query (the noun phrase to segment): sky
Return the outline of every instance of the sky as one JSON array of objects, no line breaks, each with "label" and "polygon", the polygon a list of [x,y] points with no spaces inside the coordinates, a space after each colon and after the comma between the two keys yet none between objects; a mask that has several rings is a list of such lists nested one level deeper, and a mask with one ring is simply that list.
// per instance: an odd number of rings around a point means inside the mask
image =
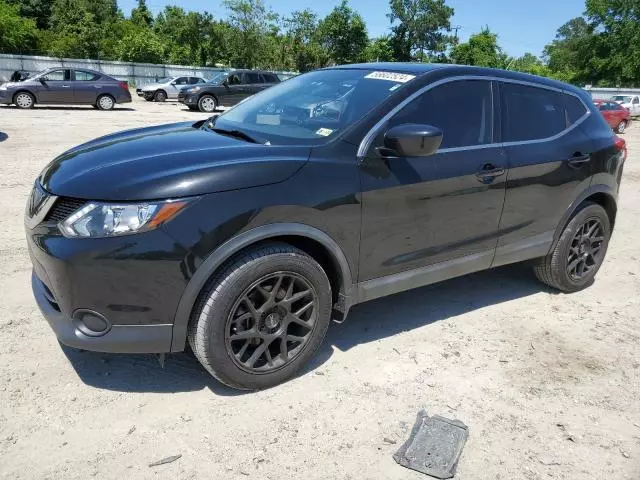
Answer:
[{"label": "sky", "polygon": [[[500,46],[511,56],[520,56],[526,52],[541,55],[545,45],[552,41],[558,28],[567,21],[583,13],[586,0],[447,0],[447,4],[456,10],[451,25],[459,27],[458,34],[462,42],[488,24],[493,32],[498,34]],[[389,22],[386,15],[389,11],[388,0],[350,0],[350,6],[362,15],[367,24],[369,36],[375,37],[389,32]],[[156,14],[167,5],[182,6],[185,10],[208,11],[221,20],[225,16],[225,11],[220,0],[147,0],[147,6]],[[285,16],[292,11],[310,8],[322,17],[327,15],[340,1],[296,0],[264,0],[277,13]],[[136,6],[138,0],[118,0],[119,5],[125,14],[129,15],[131,8]]]}]

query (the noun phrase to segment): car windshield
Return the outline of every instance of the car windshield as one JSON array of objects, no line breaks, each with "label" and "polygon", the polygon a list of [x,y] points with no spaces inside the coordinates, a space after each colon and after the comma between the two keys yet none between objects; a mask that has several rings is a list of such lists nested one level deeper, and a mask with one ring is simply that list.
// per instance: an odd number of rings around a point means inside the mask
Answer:
[{"label": "car windshield", "polygon": [[632,98],[631,96],[625,96],[619,95],[613,97],[613,100],[617,102],[621,102],[626,103],[631,102]]},{"label": "car windshield", "polygon": [[227,130],[239,130],[258,137],[265,138],[273,144],[314,144],[321,140],[334,136],[353,123],[359,120],[371,110],[404,85],[414,79],[414,75],[403,73],[355,69],[330,69],[316,71],[296,77],[268,89],[246,100],[219,116],[215,121],[215,127]]},{"label": "car windshield", "polygon": [[212,84],[218,84],[222,82],[226,77],[229,74],[226,72],[221,72],[214,74],[208,81],[207,79],[207,83]]}]

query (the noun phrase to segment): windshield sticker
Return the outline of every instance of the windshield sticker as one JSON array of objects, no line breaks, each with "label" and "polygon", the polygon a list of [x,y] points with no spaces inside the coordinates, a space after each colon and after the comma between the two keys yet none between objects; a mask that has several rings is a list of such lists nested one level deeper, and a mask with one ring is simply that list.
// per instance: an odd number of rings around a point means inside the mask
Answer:
[{"label": "windshield sticker", "polygon": [[390,81],[400,83],[405,83],[415,78],[415,75],[392,72],[377,71],[369,74],[363,77],[369,79],[374,79]]},{"label": "windshield sticker", "polygon": [[256,121],[257,124],[268,125],[280,125],[280,115],[264,114],[257,114]]},{"label": "windshield sticker", "polygon": [[326,128],[320,128],[315,132],[317,136],[318,135],[325,137],[329,136],[334,130]]}]

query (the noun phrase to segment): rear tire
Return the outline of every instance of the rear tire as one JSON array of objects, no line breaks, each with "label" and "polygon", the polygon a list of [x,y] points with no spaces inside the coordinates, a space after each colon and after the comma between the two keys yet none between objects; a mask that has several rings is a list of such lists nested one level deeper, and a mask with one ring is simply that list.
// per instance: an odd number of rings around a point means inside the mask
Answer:
[{"label": "rear tire", "polygon": [[628,121],[622,120],[617,126],[615,130],[616,133],[621,134],[625,133],[627,126],[627,122]]},{"label": "rear tire", "polygon": [[271,243],[258,246],[237,256],[209,281],[194,308],[188,331],[188,340],[198,360],[219,381],[236,389],[253,390],[271,387],[289,379],[311,359],[323,340],[329,325],[332,301],[331,288],[327,275],[319,264],[305,252],[283,243]]},{"label": "rear tire", "polygon": [[164,102],[167,98],[167,94],[163,90],[159,90],[155,92],[154,96],[154,100],[158,102]]},{"label": "rear tire", "polygon": [[198,107],[201,112],[208,113],[212,113],[216,110],[217,106],[217,102],[214,96],[208,95],[203,95],[198,101]]},{"label": "rear tire", "polygon": [[15,94],[13,99],[13,103],[19,108],[24,109],[30,109],[34,107],[35,103],[35,98],[30,92],[22,91]]},{"label": "rear tire", "polygon": [[555,246],[549,255],[540,259],[534,267],[535,274],[540,281],[554,288],[567,293],[577,292],[586,288],[592,284],[595,276],[604,261],[611,233],[610,221],[607,213],[602,206],[589,202],[585,202],[574,215],[566,226]]},{"label": "rear tire", "polygon": [[99,110],[101,110],[108,111],[113,109],[115,105],[115,99],[109,95],[103,94],[105,95],[101,95],[97,98],[96,105]]}]

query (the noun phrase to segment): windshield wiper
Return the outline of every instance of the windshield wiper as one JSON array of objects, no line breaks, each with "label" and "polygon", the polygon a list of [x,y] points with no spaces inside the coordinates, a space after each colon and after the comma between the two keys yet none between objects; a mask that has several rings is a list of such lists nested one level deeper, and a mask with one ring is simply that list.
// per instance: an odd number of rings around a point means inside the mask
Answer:
[{"label": "windshield wiper", "polygon": [[240,130],[234,129],[225,129],[217,127],[211,126],[210,122],[207,129],[219,134],[229,136],[236,138],[242,139],[251,143],[261,144],[266,145],[270,145],[270,142],[268,140],[255,137],[248,134]]}]

